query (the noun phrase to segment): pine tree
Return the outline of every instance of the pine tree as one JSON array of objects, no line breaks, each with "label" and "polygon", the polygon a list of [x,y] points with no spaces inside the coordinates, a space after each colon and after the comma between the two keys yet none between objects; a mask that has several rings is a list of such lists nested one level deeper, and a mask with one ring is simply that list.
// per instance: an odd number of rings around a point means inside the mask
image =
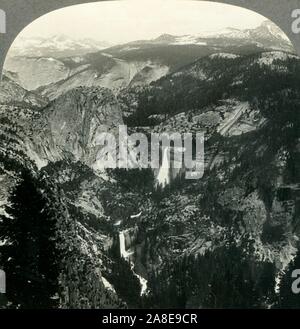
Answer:
[{"label": "pine tree", "polygon": [[8,206],[5,208],[7,215],[1,218],[0,238],[7,242],[0,248],[1,262],[7,275],[7,298],[12,303],[12,307],[23,308],[50,308],[56,304],[52,298],[57,291],[58,265],[58,253],[56,249],[55,238],[56,218],[47,198],[45,191],[42,191],[36,179],[27,171],[23,171],[20,182],[16,186],[8,200]]}]

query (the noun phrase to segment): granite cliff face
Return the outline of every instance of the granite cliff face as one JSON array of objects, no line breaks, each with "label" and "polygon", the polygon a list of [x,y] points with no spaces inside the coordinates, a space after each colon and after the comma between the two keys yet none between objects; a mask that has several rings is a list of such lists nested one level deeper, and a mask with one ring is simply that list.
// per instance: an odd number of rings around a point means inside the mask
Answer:
[{"label": "granite cliff face", "polygon": [[114,96],[109,90],[102,88],[92,88],[80,87],[70,91],[53,101],[48,106],[44,108],[39,119],[33,122],[32,131],[32,144],[33,151],[37,154],[42,163],[50,161],[67,160],[80,161],[95,169],[99,168],[98,167],[97,157],[103,146],[99,146],[99,135],[105,132],[109,132],[117,136],[118,132],[118,126],[123,123],[122,117],[119,105]]}]

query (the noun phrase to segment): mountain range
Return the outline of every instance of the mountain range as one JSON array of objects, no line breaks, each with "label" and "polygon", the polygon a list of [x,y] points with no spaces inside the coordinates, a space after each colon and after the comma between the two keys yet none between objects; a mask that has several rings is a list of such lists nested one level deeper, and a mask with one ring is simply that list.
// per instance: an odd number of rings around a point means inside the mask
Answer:
[{"label": "mountain range", "polygon": [[165,34],[153,40],[140,40],[99,50],[104,44],[90,41],[78,41],[70,40],[63,36],[50,39],[35,39],[24,44],[16,42],[11,51],[5,63],[5,70],[17,73],[20,85],[28,90],[34,90],[38,88],[44,88],[42,93],[51,99],[63,91],[71,89],[77,86],[101,86],[116,90],[124,88],[130,85],[139,85],[148,84],[177,69],[196,60],[201,57],[220,52],[239,54],[248,54],[264,50],[281,50],[292,52],[293,48],[291,43],[279,28],[273,23],[266,21],[260,26],[251,30],[240,30],[229,28],[225,30],[197,35],[174,36]]},{"label": "mountain range", "polygon": [[54,35],[46,38],[44,37],[34,37],[30,38],[21,36],[16,39],[10,50],[10,56],[40,57],[53,57],[58,58],[62,57],[75,56],[97,51],[111,46],[108,42],[102,41],[98,41],[91,39],[87,38],[83,39],[73,39],[64,35]]}]

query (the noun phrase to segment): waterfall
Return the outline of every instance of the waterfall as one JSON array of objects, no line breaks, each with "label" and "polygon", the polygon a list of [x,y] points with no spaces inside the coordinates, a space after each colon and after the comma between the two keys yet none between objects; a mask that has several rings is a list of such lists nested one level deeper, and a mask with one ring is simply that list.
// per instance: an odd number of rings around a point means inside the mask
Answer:
[{"label": "waterfall", "polygon": [[138,279],[140,283],[141,287],[141,291],[140,294],[141,296],[145,294],[147,290],[147,283],[148,281],[144,278],[136,273],[134,270],[134,263],[130,260],[129,256],[130,256],[134,253],[132,252],[127,252],[126,250],[125,237],[125,233],[128,231],[121,231],[119,234],[120,249],[120,253],[121,257],[122,257],[129,262],[131,269],[133,273]]},{"label": "waterfall", "polygon": [[162,186],[163,187],[170,183],[170,166],[168,156],[168,152],[169,148],[165,147],[167,148],[164,148],[163,158],[162,165],[159,170],[157,177],[157,184]]},{"label": "waterfall", "polygon": [[121,257],[124,257],[122,258],[127,259],[131,254],[132,256],[133,252],[127,252],[126,250],[125,239],[125,235],[126,231],[121,231],[119,234],[120,249],[120,253]]},{"label": "waterfall", "polygon": [[132,266],[132,270],[135,276],[139,279],[141,287],[141,291],[140,294],[141,296],[145,294],[147,290],[147,285],[148,281],[144,278],[136,273],[133,269],[134,266]]}]

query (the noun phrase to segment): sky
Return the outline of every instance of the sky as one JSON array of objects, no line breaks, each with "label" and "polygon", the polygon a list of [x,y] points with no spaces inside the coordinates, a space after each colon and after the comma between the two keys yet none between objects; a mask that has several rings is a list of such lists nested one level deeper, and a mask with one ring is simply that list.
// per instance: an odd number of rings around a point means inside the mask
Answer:
[{"label": "sky", "polygon": [[201,1],[181,0],[117,0],[77,5],[54,11],[39,18],[24,29],[21,33],[21,37],[32,37],[41,36],[46,37],[63,34],[72,38],[90,38],[101,41],[107,41],[114,44],[144,39],[153,39],[164,33],[176,35],[195,34],[205,31],[219,30],[228,27],[241,28],[241,29],[258,27],[266,18],[254,12],[239,7],[217,3]]}]

